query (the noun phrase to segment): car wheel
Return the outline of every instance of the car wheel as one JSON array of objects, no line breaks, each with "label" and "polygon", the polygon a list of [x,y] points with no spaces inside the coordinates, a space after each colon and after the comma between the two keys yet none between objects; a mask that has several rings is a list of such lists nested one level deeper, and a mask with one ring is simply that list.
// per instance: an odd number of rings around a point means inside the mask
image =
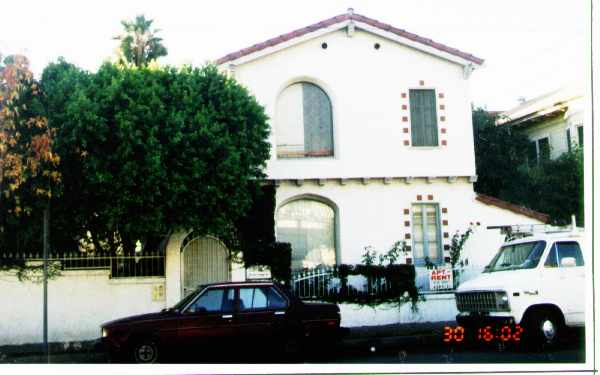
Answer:
[{"label": "car wheel", "polygon": [[529,327],[529,334],[532,339],[533,348],[542,350],[554,347],[559,342],[563,329],[562,321],[558,315],[558,314],[552,311],[542,310],[534,313],[530,321]]},{"label": "car wheel", "polygon": [[144,339],[136,342],[133,346],[133,358],[136,363],[145,364],[156,363],[158,360],[158,346],[154,340],[150,339]]}]

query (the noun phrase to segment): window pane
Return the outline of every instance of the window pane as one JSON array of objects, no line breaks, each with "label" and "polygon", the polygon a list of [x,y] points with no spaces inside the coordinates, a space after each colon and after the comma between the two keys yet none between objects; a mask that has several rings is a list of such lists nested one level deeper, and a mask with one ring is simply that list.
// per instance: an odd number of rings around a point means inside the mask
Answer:
[{"label": "window pane", "polygon": [[528,161],[530,165],[535,165],[537,161],[537,147],[536,142],[529,142],[528,147]]},{"label": "window pane", "polygon": [[252,309],[252,305],[254,290],[254,288],[240,288],[239,294],[240,293],[239,299],[240,297],[240,305],[239,307],[241,311],[245,310],[249,310]]},{"label": "window pane", "polygon": [[292,243],[292,269],[313,268],[319,265],[335,265],[335,223],[334,210],[326,204],[317,201],[304,199],[291,202],[280,208],[277,215],[277,241]]},{"label": "window pane", "polygon": [[273,288],[269,288],[267,289],[268,297],[268,307],[274,309],[282,309],[287,307],[287,304],[285,299]]},{"label": "window pane", "polygon": [[570,129],[566,129],[567,145],[568,152],[571,152],[571,136]]},{"label": "window pane", "polygon": [[559,265],[563,258],[572,257],[570,258],[575,258],[576,266],[583,266],[584,264],[583,257],[579,246],[577,242],[561,242],[556,244],[559,261]]},{"label": "window pane", "polygon": [[409,94],[411,117],[411,134],[413,146],[438,146],[438,141],[437,118],[435,92],[434,90],[415,90],[409,90]]},{"label": "window pane", "polygon": [[233,311],[233,302],[234,304],[233,290],[227,293],[227,297],[225,300],[225,304],[223,304],[225,291],[224,289],[210,289],[203,293],[186,312],[192,313],[195,312],[203,311],[203,308],[207,312],[224,312]]},{"label": "window pane", "polygon": [[266,309],[267,305],[267,296],[262,288],[240,288],[240,311],[251,310],[255,310]]},{"label": "window pane", "polygon": [[[413,254],[417,263],[423,263],[426,256],[431,262],[438,263],[442,260],[441,253],[440,239],[441,235],[438,220],[438,206],[435,204],[416,204],[412,206],[413,217],[413,242],[414,250]],[[423,215],[425,215],[425,222],[423,222]]]},{"label": "window pane", "polygon": [[548,160],[550,157],[550,150],[549,139],[547,138],[543,138],[538,140],[539,151],[541,160]]},{"label": "window pane", "polygon": [[278,157],[333,156],[333,126],[331,104],[329,97],[320,87],[308,82],[294,84],[285,89],[278,98],[276,112],[276,125],[277,153]]},{"label": "window pane", "polygon": [[583,126],[579,126],[578,128],[577,126],[578,138],[578,142],[580,147],[583,147],[584,143],[583,134]]}]

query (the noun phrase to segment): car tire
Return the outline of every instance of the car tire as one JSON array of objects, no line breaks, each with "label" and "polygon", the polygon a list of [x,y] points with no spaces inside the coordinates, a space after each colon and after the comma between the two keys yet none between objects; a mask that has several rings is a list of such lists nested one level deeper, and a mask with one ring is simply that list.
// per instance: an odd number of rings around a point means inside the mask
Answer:
[{"label": "car tire", "polygon": [[544,350],[554,348],[560,341],[563,331],[564,325],[560,315],[554,311],[548,310],[540,310],[534,312],[530,318],[526,328],[529,333],[531,349]]},{"label": "car tire", "polygon": [[144,364],[158,363],[159,348],[155,340],[151,339],[142,339],[136,341],[132,346],[132,351],[133,359],[135,363]]}]

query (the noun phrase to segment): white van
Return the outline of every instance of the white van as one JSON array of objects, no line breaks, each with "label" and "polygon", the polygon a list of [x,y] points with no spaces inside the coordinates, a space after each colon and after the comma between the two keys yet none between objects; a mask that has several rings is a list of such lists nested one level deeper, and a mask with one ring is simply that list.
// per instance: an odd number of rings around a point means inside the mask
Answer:
[{"label": "white van", "polygon": [[584,311],[585,298],[583,237],[581,232],[568,232],[539,234],[507,242],[501,248],[485,269],[482,274],[458,287],[455,294],[459,313],[456,318],[459,325],[476,330],[483,326],[514,326],[518,325],[524,339],[529,338],[533,342],[544,345],[555,345],[565,327],[583,326],[585,322]]}]

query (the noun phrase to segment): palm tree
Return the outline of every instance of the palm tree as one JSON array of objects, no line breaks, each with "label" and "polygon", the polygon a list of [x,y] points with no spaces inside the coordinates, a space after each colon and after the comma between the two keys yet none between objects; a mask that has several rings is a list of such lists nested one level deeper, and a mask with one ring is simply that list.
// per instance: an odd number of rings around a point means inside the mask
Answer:
[{"label": "palm tree", "polygon": [[125,20],[121,22],[124,28],[125,33],[113,39],[120,40],[121,63],[124,57],[127,63],[133,64],[138,67],[145,67],[152,61],[160,57],[168,55],[167,49],[162,44],[162,39],[154,35],[161,30],[156,29],[152,30],[151,27],[153,20],[149,19],[147,20],[144,15],[138,15],[133,22]]}]

